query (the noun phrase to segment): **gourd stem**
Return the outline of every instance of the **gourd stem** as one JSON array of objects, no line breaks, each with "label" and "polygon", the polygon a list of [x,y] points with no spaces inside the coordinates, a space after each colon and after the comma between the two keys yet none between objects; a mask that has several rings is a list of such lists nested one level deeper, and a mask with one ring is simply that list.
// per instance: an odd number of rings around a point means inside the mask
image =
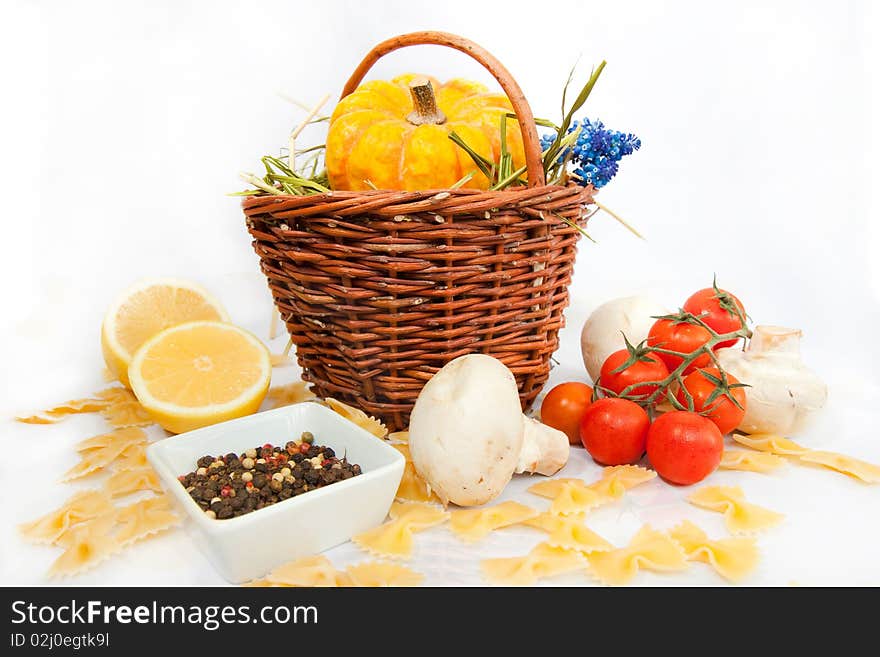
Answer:
[{"label": "gourd stem", "polygon": [[437,107],[435,95],[430,81],[424,78],[416,78],[410,84],[410,89],[414,111],[407,116],[407,120],[414,125],[433,124],[441,124],[446,121],[446,117]]}]

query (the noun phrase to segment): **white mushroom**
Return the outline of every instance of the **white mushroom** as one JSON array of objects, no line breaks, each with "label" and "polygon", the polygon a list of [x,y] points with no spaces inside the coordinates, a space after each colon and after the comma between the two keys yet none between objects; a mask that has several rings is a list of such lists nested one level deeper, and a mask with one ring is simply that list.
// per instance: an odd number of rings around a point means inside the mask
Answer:
[{"label": "white mushroom", "polygon": [[747,400],[746,413],[738,428],[747,433],[773,433],[783,435],[791,435],[803,429],[815,413],[823,407],[827,398],[827,386],[817,375],[804,365],[800,355],[799,345],[802,334],[800,330],[774,326],[756,326],[752,338],[745,351],[734,348],[721,349],[717,353],[722,367],[740,381],[749,385],[745,390]]},{"label": "white mushroom", "polygon": [[542,425],[525,427],[527,420],[522,413],[516,381],[509,369],[497,359],[484,354],[471,354],[452,360],[433,376],[420,392],[410,418],[409,445],[414,467],[444,503],[451,502],[461,506],[481,505],[497,497],[515,472],[529,471],[551,473],[562,467],[567,459],[568,441],[565,435]]},{"label": "white mushroom", "polygon": [[600,373],[601,366],[610,354],[624,348],[625,344],[621,332],[634,345],[645,339],[655,320],[653,316],[669,314],[668,310],[650,298],[643,296],[632,296],[611,300],[597,307],[586,321],[582,329],[581,338],[582,354],[585,366],[592,380],[596,381]]}]

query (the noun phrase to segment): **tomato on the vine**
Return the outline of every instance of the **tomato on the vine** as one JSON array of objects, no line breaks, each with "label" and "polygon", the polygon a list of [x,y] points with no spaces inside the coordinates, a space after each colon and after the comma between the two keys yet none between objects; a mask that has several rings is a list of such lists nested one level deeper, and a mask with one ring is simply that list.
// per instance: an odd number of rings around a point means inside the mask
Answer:
[{"label": "tomato on the vine", "polygon": [[649,418],[645,410],[635,402],[619,398],[608,397],[597,400],[588,407],[581,420],[580,436],[584,446],[596,462],[605,465],[620,465],[632,463],[640,459],[645,450],[646,440],[650,424]]},{"label": "tomato on the vine", "polygon": [[684,407],[689,407],[685,388],[693,400],[693,411],[702,414],[716,424],[722,435],[729,433],[739,425],[745,415],[746,397],[744,386],[733,376],[726,373],[722,376],[718,368],[712,367],[696,370],[683,379],[683,388],[679,389],[676,398]]},{"label": "tomato on the vine", "polygon": [[579,382],[567,382],[556,386],[548,392],[542,403],[540,413],[542,422],[547,425],[563,432],[568,436],[570,444],[580,444],[580,420],[592,400],[592,389],[589,385]]},{"label": "tomato on the vine", "polygon": [[[618,395],[629,386],[654,381],[661,381],[669,375],[669,370],[663,361],[654,353],[642,353],[638,346],[632,349],[622,349],[611,354],[602,365],[599,382],[602,387]],[[660,386],[650,385],[638,385],[628,392],[627,397],[632,396],[635,401],[644,401],[651,397]],[[661,393],[653,402],[658,403],[664,399],[665,394]]]},{"label": "tomato on the vine", "polygon": [[[699,325],[682,320],[666,319],[658,319],[653,325],[649,331],[647,342],[650,347],[657,347],[686,354],[691,353],[706,344],[712,336],[707,329]],[[662,353],[658,353],[659,357],[671,372],[683,362],[683,357]],[[684,372],[687,373],[710,364],[710,358],[708,354],[702,354],[691,363]]]},{"label": "tomato on the vine", "polygon": [[687,485],[699,482],[713,472],[719,465],[723,450],[723,437],[717,426],[710,420],[693,412],[683,411],[672,411],[662,415],[653,422],[648,432],[646,444],[647,453],[651,464],[660,476],[666,480],[676,484]]},{"label": "tomato on the vine", "polygon": [[[689,297],[683,306],[683,310],[697,316],[716,332],[722,334],[737,331],[743,328],[743,323],[740,316],[745,317],[745,310],[743,305],[737,297],[731,293],[713,286],[698,291]],[[736,343],[738,339],[731,339],[720,342],[715,349],[732,346]]]}]

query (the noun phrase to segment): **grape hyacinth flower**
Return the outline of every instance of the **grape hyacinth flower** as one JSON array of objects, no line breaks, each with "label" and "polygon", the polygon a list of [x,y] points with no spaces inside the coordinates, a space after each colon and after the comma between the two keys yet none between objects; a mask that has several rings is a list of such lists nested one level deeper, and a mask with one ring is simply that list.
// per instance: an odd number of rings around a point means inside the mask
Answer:
[{"label": "grape hyacinth flower", "polygon": [[[641,145],[640,139],[632,134],[607,129],[601,121],[585,119],[579,122],[575,119],[566,134],[578,133],[573,144],[562,151],[557,160],[561,164],[567,161],[573,166],[572,177],[581,185],[591,184],[598,189],[607,184],[618,171],[618,164],[621,159],[639,149]],[[557,137],[553,134],[547,134],[541,137],[541,149],[546,152]]]}]

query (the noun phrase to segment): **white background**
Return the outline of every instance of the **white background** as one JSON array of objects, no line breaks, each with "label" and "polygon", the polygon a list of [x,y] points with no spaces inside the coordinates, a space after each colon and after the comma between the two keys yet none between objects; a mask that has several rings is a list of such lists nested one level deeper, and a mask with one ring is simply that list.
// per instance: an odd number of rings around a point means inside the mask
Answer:
[{"label": "white background", "polygon": [[[806,360],[830,382],[832,398],[823,419],[800,441],[880,462],[878,352],[873,342],[880,314],[880,232],[873,189],[878,138],[874,129],[876,11],[871,2],[554,2],[282,2],[6,2],[0,24],[3,100],[0,110],[0,179],[4,194],[0,264],[3,305],[1,413],[5,419],[100,387],[99,323],[116,292],[143,276],[173,275],[199,280],[224,300],[235,322],[266,336],[270,303],[236,200],[224,194],[243,188],[236,172],[257,169],[259,155],[277,151],[304,112],[279,97],[282,92],[309,104],[338,90],[369,47],[388,36],[418,29],[444,29],[475,39],[504,61],[526,92],[537,116],[557,119],[560,93],[569,68],[580,56],[579,82],[602,57],[609,63],[585,110],[614,128],[638,133],[645,146],[627,160],[600,199],[635,224],[649,239],[639,242],[608,217],[597,215],[589,229],[599,244],[582,243],[556,380],[584,377],[576,336],[590,309],[608,298],[640,291],[674,307],[718,273],[720,284],[736,292],[757,322],[801,327]],[[738,473],[716,474],[716,483],[741,483],[751,498],[788,514],[786,525],[762,537],[763,564],[749,584],[879,583],[877,490],[829,473],[791,466],[773,477]],[[55,482],[73,458],[71,443],[102,428],[95,418],[76,418],[55,427],[24,427],[5,421],[0,477],[6,499],[0,531],[0,583],[39,583],[56,552],[20,543],[12,525],[45,511],[73,489]],[[220,583],[181,531],[140,545],[74,582],[115,584]],[[421,537],[422,555],[413,564],[434,584],[479,583],[476,554],[520,554],[539,539],[527,530],[514,530],[468,552],[441,530]],[[618,508],[596,516],[596,530],[624,543],[642,521],[665,527],[687,515],[720,536],[720,520],[679,503],[683,492],[658,483],[638,494],[629,522]],[[379,63],[375,77],[411,70],[490,81],[476,65],[459,54],[428,47],[395,53]],[[640,576],[648,584],[719,583],[707,569],[699,567],[676,577]],[[594,477],[598,469],[579,451],[566,472]],[[329,554],[340,565],[360,556],[348,545]],[[519,498],[527,482],[516,481],[507,494]]]}]

